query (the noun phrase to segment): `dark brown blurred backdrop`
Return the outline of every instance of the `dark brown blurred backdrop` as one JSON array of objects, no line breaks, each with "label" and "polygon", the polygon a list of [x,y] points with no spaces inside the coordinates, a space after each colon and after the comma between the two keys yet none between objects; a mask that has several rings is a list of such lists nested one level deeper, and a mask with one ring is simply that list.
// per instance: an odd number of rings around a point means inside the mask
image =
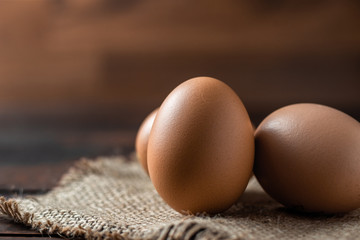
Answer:
[{"label": "dark brown blurred backdrop", "polygon": [[270,112],[285,105],[300,102],[312,102],[325,104],[339,109],[360,120],[360,1],[266,1],[262,0],[248,1],[216,1],[210,0],[188,1],[98,0],[0,0],[0,129],[24,129],[44,127],[51,129],[71,129],[88,128],[111,129],[116,140],[116,130],[129,130],[130,139],[142,120],[152,109],[156,108],[173,88],[188,78],[203,75],[215,77],[229,84],[238,94],[247,108],[253,121],[257,124]]}]

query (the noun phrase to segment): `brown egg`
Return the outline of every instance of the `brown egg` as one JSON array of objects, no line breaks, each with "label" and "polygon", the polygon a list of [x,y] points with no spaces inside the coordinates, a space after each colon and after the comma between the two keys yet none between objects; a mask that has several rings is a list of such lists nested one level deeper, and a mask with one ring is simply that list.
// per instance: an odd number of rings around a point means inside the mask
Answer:
[{"label": "brown egg", "polygon": [[158,110],[158,108],[157,108],[148,115],[144,120],[140,126],[140,127],[137,133],[135,144],[137,158],[146,172],[148,173],[147,160],[147,150],[149,137],[156,114]]},{"label": "brown egg", "polygon": [[197,77],[189,80],[181,84],[170,93],[161,106],[157,114],[150,136],[148,148],[148,165],[150,177],[160,196],[173,208],[179,212],[184,213],[188,212],[195,213],[205,212],[210,213],[216,213],[228,209],[240,196],[246,187],[252,171],[254,152],[254,137],[252,125],[247,112],[242,102],[233,90],[221,81],[207,77]]},{"label": "brown egg", "polygon": [[359,122],[342,112],[326,106],[314,104],[297,104],[284,107],[274,112],[264,119],[255,132],[256,150],[254,168],[255,175],[266,192],[285,206],[308,212],[335,213],[346,212],[360,207],[360,126]]}]

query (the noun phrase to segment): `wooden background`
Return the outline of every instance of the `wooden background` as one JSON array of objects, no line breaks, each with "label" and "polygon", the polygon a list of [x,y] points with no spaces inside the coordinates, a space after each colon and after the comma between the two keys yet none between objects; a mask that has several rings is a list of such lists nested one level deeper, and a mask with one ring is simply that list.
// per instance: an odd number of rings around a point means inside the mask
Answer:
[{"label": "wooden background", "polygon": [[[54,159],[73,158],[131,151],[137,128],[146,115],[160,104],[170,91],[180,83],[192,77],[203,75],[215,77],[229,84],[238,94],[247,108],[254,123],[258,124],[264,117],[279,107],[298,102],[312,102],[325,104],[339,109],[360,120],[360,1],[263,1],[226,1],[202,0],[198,1],[91,0],[0,0],[0,162],[15,162],[23,158],[32,163],[38,161],[46,162]],[[73,149],[67,151],[69,146],[77,146]]]},{"label": "wooden background", "polygon": [[62,118],[71,125],[74,117],[81,120],[81,124],[90,124],[94,121],[103,124],[120,125],[126,128],[136,128],[146,114],[159,105],[166,96],[175,86],[189,78],[201,75],[213,76],[226,82],[238,93],[256,122],[278,107],[297,102],[315,102],[329,105],[340,109],[359,119],[360,101],[360,5],[358,1],[204,1],[195,1],[83,0],[1,0],[0,5],[0,114],[26,116],[35,122],[37,116],[46,117]]}]

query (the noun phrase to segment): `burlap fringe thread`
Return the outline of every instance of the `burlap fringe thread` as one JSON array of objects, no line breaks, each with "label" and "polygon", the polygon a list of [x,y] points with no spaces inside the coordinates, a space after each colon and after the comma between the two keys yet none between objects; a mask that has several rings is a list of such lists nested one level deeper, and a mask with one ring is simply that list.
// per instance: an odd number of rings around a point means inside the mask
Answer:
[{"label": "burlap fringe thread", "polygon": [[17,201],[13,199],[7,200],[6,201],[4,197],[0,197],[0,212],[12,218],[16,222],[21,223],[27,226],[29,226],[33,229],[39,231],[40,233],[53,234],[57,234],[60,236],[75,238],[78,237],[85,237],[88,235],[86,230],[79,227],[62,227],[48,220],[45,222],[33,221],[34,215],[27,212],[23,213],[20,212]]},{"label": "burlap fringe thread", "polygon": [[[139,236],[132,236],[128,233],[108,232],[103,233],[97,232],[90,228],[83,228],[81,225],[73,227],[64,227],[49,220],[43,221],[34,221],[34,213],[24,212],[19,207],[18,199],[12,199],[6,200],[5,197],[0,196],[0,212],[13,219],[15,222],[24,224],[41,233],[50,235],[55,234],[60,236],[69,238],[100,239],[113,239],[117,240],[136,239],[224,239],[224,236],[207,228],[196,222],[181,222],[178,224],[169,224],[168,226],[161,228],[156,232],[147,236],[140,234],[136,234]],[[69,183],[81,180],[85,175],[92,174],[101,174],[103,169],[96,162],[102,161],[101,157],[95,161],[89,160],[84,158],[79,161],[70,169],[68,173],[64,175],[58,184],[58,189]],[[119,156],[121,164],[126,164],[127,160],[124,159]],[[191,218],[193,216],[183,216],[183,219]],[[37,197],[29,197],[35,199]]]},{"label": "burlap fringe thread", "polygon": [[122,234],[118,233],[101,233],[95,232],[91,229],[85,229],[81,226],[75,227],[62,227],[48,220],[44,223],[39,221],[33,221],[34,214],[27,213],[21,214],[16,201],[12,199],[6,201],[4,197],[0,197],[0,211],[10,217],[16,222],[29,226],[34,230],[51,235],[56,234],[62,237],[73,238],[98,239],[113,239],[117,240],[134,239],[225,239],[226,237],[218,234],[195,222],[181,223],[177,225],[171,224],[165,228],[159,229],[158,233],[150,237],[138,238],[134,238],[125,233]]},{"label": "burlap fringe thread", "polygon": [[289,212],[267,196],[253,179],[244,195],[234,206],[224,213],[214,216],[184,216],[172,210],[160,199],[147,176],[136,161],[128,161],[121,157],[115,158],[100,158],[94,161],[84,159],[80,161],[65,174],[56,188],[44,195],[13,199],[6,199],[0,196],[0,212],[18,222],[22,223],[44,234],[57,234],[64,237],[71,238],[102,239],[280,239],[359,239],[360,234],[360,211],[358,210],[343,216],[303,216]]},{"label": "burlap fringe thread", "polygon": [[29,226],[34,230],[38,231],[43,234],[45,233],[51,235],[56,234],[62,237],[73,238],[98,239],[112,239],[116,240],[137,239],[209,239],[225,239],[226,237],[218,234],[195,222],[181,223],[177,225],[171,224],[165,228],[159,229],[159,232],[150,237],[138,238],[133,238],[126,233],[122,234],[118,233],[106,233],[104,234],[95,232],[91,229],[85,229],[81,226],[73,227],[62,227],[48,220],[44,223],[39,221],[33,221],[34,215],[26,212],[21,214],[18,207],[18,203],[12,199],[6,201],[4,197],[0,197],[0,211],[10,217],[16,222]]}]

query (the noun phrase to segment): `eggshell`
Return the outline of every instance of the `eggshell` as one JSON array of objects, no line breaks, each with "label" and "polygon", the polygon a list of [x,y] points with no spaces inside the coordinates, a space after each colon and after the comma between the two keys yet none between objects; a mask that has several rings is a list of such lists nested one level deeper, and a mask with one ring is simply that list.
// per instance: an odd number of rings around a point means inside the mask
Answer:
[{"label": "eggshell", "polygon": [[254,152],[254,135],[252,125],[245,107],[234,91],[224,83],[213,78],[205,77],[197,77],[189,80],[181,84],[171,92],[162,104],[158,112],[150,135],[148,149],[148,165],[150,177],[159,194],[172,208],[182,213],[198,213],[202,212],[217,213],[227,209],[238,199],[245,189],[252,171]]},{"label": "eggshell", "polygon": [[158,108],[154,110],[144,119],[144,120],[140,126],[136,137],[135,146],[136,150],[137,158],[140,163],[145,171],[148,173],[147,160],[147,154],[148,142],[151,129],[158,110]]},{"label": "eggshell", "polygon": [[360,126],[359,122],[342,112],[326,106],[315,104],[294,104],[277,110],[264,119],[255,132],[256,148],[254,171],[255,175],[266,192],[285,206],[308,212],[337,213],[346,212],[360,207]]}]

